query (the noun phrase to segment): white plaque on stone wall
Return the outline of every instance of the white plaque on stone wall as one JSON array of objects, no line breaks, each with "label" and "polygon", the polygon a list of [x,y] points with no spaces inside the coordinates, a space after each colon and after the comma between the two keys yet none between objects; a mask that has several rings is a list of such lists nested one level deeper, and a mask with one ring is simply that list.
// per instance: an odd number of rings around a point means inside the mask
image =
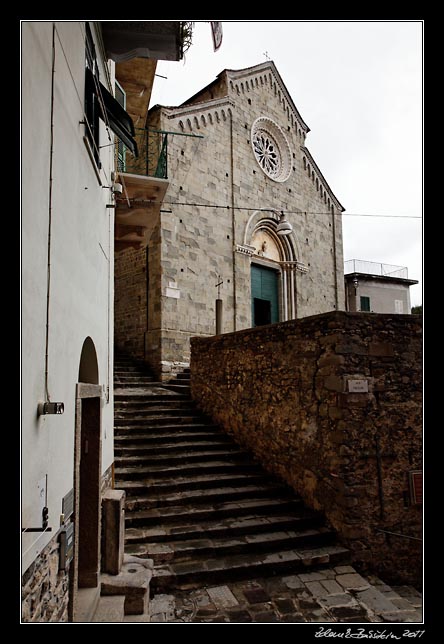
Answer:
[{"label": "white plaque on stone wall", "polygon": [[368,393],[368,380],[366,379],[351,379],[349,380],[348,381],[348,391],[351,393]]},{"label": "white plaque on stone wall", "polygon": [[166,296],[171,298],[178,299],[180,298],[180,290],[175,288],[169,288],[167,287],[165,292]]}]

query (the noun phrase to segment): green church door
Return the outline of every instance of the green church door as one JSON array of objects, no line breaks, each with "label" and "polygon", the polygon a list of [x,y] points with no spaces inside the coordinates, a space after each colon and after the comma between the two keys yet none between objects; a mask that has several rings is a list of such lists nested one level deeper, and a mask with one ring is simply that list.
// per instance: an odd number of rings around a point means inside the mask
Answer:
[{"label": "green church door", "polygon": [[255,265],[251,265],[251,272],[252,313],[252,326],[258,326],[279,322],[278,289],[278,273],[271,269]]}]

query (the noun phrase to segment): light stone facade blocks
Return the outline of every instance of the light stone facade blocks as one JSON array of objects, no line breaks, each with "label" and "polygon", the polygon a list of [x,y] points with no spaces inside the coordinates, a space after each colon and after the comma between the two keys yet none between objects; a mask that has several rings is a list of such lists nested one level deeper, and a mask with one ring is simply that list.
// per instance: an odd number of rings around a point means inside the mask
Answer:
[{"label": "light stone facade blocks", "polygon": [[[148,125],[160,130],[203,137],[170,136],[168,144],[168,188],[161,210],[160,221],[151,238],[147,250],[136,251],[135,255],[148,253],[148,285],[141,286],[140,303],[148,315],[143,352],[136,356],[148,362],[160,378],[169,379],[176,369],[169,367],[176,362],[189,363],[190,337],[215,335],[215,301],[218,296],[217,284],[222,281],[220,297],[223,301],[223,333],[253,327],[251,265],[273,269],[277,276],[279,321],[345,309],[341,213],[343,209],[305,146],[308,128],[293,102],[273,62],[269,61],[253,67],[237,71],[225,70],[207,87],[177,108],[156,106],[150,110]],[[280,237],[275,233],[281,212],[294,229],[290,235]],[[116,335],[117,346],[129,349],[136,344],[128,332]],[[132,251],[125,251],[116,257],[116,293],[119,298],[119,266]],[[268,239],[272,253],[255,248],[255,241]],[[253,148],[252,135],[260,138],[258,152]],[[170,282],[175,282],[175,292],[171,291]]]}]

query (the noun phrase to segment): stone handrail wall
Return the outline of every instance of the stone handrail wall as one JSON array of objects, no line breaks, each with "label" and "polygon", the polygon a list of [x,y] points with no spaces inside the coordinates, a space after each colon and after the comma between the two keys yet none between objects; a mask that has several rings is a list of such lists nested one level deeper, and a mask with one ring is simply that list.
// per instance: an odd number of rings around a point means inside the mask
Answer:
[{"label": "stone handrail wall", "polygon": [[[421,585],[421,550],[422,506],[411,504],[409,488],[409,471],[422,469],[422,324],[420,316],[332,312],[306,318],[214,337],[192,339],[191,377],[192,396],[200,407],[240,444],[251,450],[266,469],[288,483],[310,507],[323,511],[343,543],[351,548],[354,562],[364,570],[373,569],[388,581]],[[383,533],[380,529],[406,535],[414,539]]]}]

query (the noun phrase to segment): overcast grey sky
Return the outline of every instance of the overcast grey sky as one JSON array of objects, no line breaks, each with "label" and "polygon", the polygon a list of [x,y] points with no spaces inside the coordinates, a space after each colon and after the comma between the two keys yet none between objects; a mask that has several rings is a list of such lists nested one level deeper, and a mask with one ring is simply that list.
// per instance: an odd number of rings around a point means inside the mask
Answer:
[{"label": "overcast grey sky", "polygon": [[[265,53],[273,60],[302,117],[312,130],[307,134],[306,144],[335,194],[348,213],[422,216],[422,22],[341,22],[295,22],[291,21],[259,22],[223,21],[223,46],[213,53],[210,23],[196,22],[193,35],[193,43],[182,62],[159,61],[156,73],[168,76],[167,80],[156,77],[150,104],[178,105],[214,79],[224,69],[240,69],[266,61]],[[408,266],[409,278],[421,280],[418,285],[411,287],[412,306],[422,303],[422,220],[343,216],[345,259],[359,259]]]}]

